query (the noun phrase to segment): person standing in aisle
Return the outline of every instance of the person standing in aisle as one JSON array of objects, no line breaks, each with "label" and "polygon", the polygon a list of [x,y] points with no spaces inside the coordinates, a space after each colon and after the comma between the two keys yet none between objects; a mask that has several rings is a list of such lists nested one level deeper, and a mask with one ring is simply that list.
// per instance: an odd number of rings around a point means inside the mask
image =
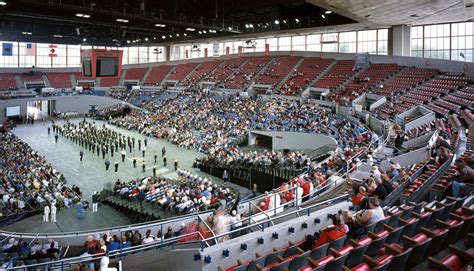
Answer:
[{"label": "person standing in aisle", "polygon": [[76,208],[77,216],[78,220],[82,220],[83,218],[84,206],[82,202],[82,200],[81,200],[76,204]]},{"label": "person standing in aisle", "polygon": [[155,180],[156,176],[156,165],[153,165],[152,169],[153,173],[153,177]]},{"label": "person standing in aisle", "polygon": [[142,167],[142,171],[145,172],[146,166],[145,160],[144,162],[143,160]]},{"label": "person standing in aisle", "polygon": [[133,158],[133,167],[136,168],[137,162],[136,158]]},{"label": "person standing in aisle", "polygon": [[140,152],[141,148],[141,141],[139,138],[138,143],[138,149]]},{"label": "person standing in aisle", "polygon": [[94,193],[92,197],[92,201],[93,205],[92,203],[93,208],[92,212],[95,213],[93,212],[98,212],[98,204],[100,200],[100,196],[97,191],[94,191]]},{"label": "person standing in aisle", "polygon": [[114,164],[115,169],[115,173],[119,172],[118,171],[119,163],[116,161]]},{"label": "person standing in aisle", "polygon": [[223,175],[223,177],[222,177],[224,181],[224,184],[226,184],[229,178],[228,173],[226,170],[224,170]]},{"label": "person standing in aisle", "polygon": [[57,143],[59,136],[57,133],[55,136],[55,143]]},{"label": "person standing in aisle", "polygon": [[145,156],[146,147],[144,146],[142,150],[142,157],[146,157]]},{"label": "person standing in aisle", "polygon": [[144,146],[147,147],[147,138],[144,138],[143,143],[144,141]]},{"label": "person standing in aisle", "polygon": [[126,161],[125,160],[125,157],[126,153],[125,149],[122,149],[121,152],[122,162]]},{"label": "person standing in aisle", "polygon": [[49,127],[47,128],[48,134],[49,136],[50,134],[50,132],[51,128]]},{"label": "person standing in aisle", "polygon": [[162,153],[162,157],[165,156],[166,152],[166,150],[165,146],[163,146],[161,151]]},{"label": "person standing in aisle", "polygon": [[156,165],[157,161],[157,154],[158,153],[154,152],[154,162]]},{"label": "person standing in aisle", "polygon": [[163,162],[165,168],[167,165],[167,158],[165,154],[163,157]]},{"label": "person standing in aisle", "polygon": [[111,163],[108,159],[105,161],[106,172],[107,171],[109,170],[109,167]]},{"label": "person standing in aisle", "polygon": [[50,208],[51,212],[51,221],[52,223],[56,223],[57,222],[56,219],[57,208],[56,205],[56,201],[53,201]]},{"label": "person standing in aisle", "polygon": [[178,161],[176,158],[174,161],[174,166],[176,172],[178,169]]},{"label": "person standing in aisle", "polygon": [[80,154],[80,161],[84,160],[83,159],[84,153],[81,149]]},{"label": "person standing in aisle", "polygon": [[44,209],[43,222],[49,222],[50,209],[48,205],[45,205]]}]

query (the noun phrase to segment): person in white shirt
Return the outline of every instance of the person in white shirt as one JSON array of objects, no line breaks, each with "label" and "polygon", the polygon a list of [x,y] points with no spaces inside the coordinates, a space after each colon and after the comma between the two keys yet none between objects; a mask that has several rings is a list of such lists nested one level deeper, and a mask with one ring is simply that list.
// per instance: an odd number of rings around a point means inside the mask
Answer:
[{"label": "person in white shirt", "polygon": [[49,222],[49,219],[50,209],[48,205],[47,204],[44,208],[43,222]]},{"label": "person in white shirt", "polygon": [[56,223],[57,222],[56,219],[56,211],[57,213],[56,203],[54,200],[51,205],[50,212],[51,210],[51,221],[52,223]]}]

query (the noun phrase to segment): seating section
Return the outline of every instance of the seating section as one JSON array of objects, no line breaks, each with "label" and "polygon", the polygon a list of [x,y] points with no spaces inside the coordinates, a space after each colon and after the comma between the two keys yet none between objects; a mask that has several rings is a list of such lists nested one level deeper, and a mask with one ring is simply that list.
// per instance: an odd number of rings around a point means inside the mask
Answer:
[{"label": "seating section", "polygon": [[361,73],[353,80],[347,84],[341,89],[334,93],[329,97],[332,101],[339,102],[343,99],[347,101],[351,101],[367,91],[389,77],[394,73],[400,70],[402,68],[395,64],[373,64]]},{"label": "seating section", "polygon": [[249,61],[242,66],[240,70],[238,70],[233,74],[227,78],[224,84],[224,88],[235,89],[240,89],[244,88],[249,85],[249,84],[253,79],[265,66],[271,59],[267,57],[254,57],[249,59]]},{"label": "seating section", "polygon": [[210,74],[216,68],[224,62],[220,60],[216,60],[216,61],[203,62],[186,78],[181,82],[180,83],[181,86],[189,86],[194,85],[200,82],[204,78]]},{"label": "seating section", "polygon": [[245,62],[249,60],[249,58],[239,57],[240,58],[235,58],[227,60],[226,60],[224,64],[216,69],[207,76],[205,78],[206,81],[214,82],[219,83],[224,80],[235,71]]},{"label": "seating section", "polygon": [[331,67],[331,69],[324,74],[323,77],[318,80],[314,85],[315,87],[333,89],[338,87],[345,81],[352,77],[355,73],[355,60],[339,60],[335,65]]},{"label": "seating section", "polygon": [[148,68],[144,67],[146,68],[133,68],[126,70],[125,78],[123,79],[128,80],[137,80],[141,81],[143,78],[148,69]]},{"label": "seating section", "polygon": [[162,66],[152,67],[152,68],[149,74],[144,83],[144,85],[152,86],[155,85],[159,85],[170,71],[171,70],[173,66],[169,66],[165,65],[166,66]]},{"label": "seating section", "polygon": [[390,99],[391,98],[411,89],[422,83],[437,74],[439,72],[435,69],[431,69],[411,67],[410,68],[406,68],[390,79],[385,81],[375,89],[375,93],[386,97]]},{"label": "seating section", "polygon": [[70,73],[48,73],[47,76],[50,83],[53,88],[71,88],[71,84]]},{"label": "seating section", "polygon": [[[440,202],[436,201],[418,204],[405,204],[385,209],[386,218],[365,227],[367,233],[357,238],[349,235],[310,249],[304,239],[291,242],[285,247],[273,248],[273,252],[266,255],[256,253],[255,258],[246,261],[238,260],[236,265],[229,267],[225,271],[252,270],[286,270],[295,271],[334,270],[408,270],[415,268],[427,258],[437,254],[446,247],[466,237],[472,228],[474,220],[473,210],[468,207],[461,207],[464,200],[446,199]],[[472,253],[473,242],[466,242],[466,248],[459,250]],[[444,264],[450,264],[446,257],[439,261]],[[466,266],[468,262],[462,260],[461,264]],[[468,235],[469,240],[473,235]]]},{"label": "seating section", "polygon": [[276,85],[280,83],[288,73],[292,71],[293,67],[297,64],[301,57],[289,56],[281,56],[283,57],[278,57],[273,60],[265,69],[261,75],[255,80],[255,83],[260,84]]},{"label": "seating section", "polygon": [[281,93],[288,95],[296,95],[301,92],[317,77],[333,62],[333,59],[322,59],[318,57],[309,57],[305,58],[298,68],[294,69],[290,77],[284,84],[281,89]]},{"label": "seating section", "polygon": [[41,82],[43,81],[42,76],[43,75],[28,75],[23,74],[21,75],[21,79],[22,79],[24,83],[33,82]]},{"label": "seating section", "polygon": [[187,63],[183,64],[178,64],[168,78],[168,80],[174,80],[181,81],[199,64],[197,63]]},{"label": "seating section", "polygon": [[120,78],[121,77],[102,77],[100,80],[100,86],[103,87],[107,87],[118,86]]},{"label": "seating section", "polygon": [[14,90],[18,89],[15,77],[17,75],[13,74],[9,74],[8,73],[4,74],[0,74],[0,91],[5,90]]},{"label": "seating section", "polygon": [[[441,195],[446,193],[451,187],[451,179],[457,171],[456,172],[456,168],[453,164],[439,179],[433,186],[431,189],[430,193],[432,193],[432,195]],[[465,159],[471,156],[472,155],[474,155],[474,151],[470,150],[466,150],[460,158],[461,159]]]}]

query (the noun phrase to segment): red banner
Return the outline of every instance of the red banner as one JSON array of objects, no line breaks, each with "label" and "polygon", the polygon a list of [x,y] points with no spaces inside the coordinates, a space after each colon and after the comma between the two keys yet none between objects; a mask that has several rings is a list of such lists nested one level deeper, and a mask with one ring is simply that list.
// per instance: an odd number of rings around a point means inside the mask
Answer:
[{"label": "red banner", "polygon": [[188,51],[189,50],[185,50],[185,58],[188,59],[189,58]]},{"label": "red banner", "polygon": [[265,56],[269,56],[270,54],[270,48],[269,44],[265,44],[265,50],[264,54]]},{"label": "red banner", "polygon": [[204,51],[204,57],[207,58],[208,56],[208,48],[205,48]]},{"label": "red banner", "polygon": [[226,55],[229,55],[230,53],[230,47],[226,47]]}]

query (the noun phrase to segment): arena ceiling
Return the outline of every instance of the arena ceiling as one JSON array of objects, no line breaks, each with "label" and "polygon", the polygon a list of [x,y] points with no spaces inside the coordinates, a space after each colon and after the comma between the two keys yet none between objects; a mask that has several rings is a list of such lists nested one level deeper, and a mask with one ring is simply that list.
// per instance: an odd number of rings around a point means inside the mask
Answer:
[{"label": "arena ceiling", "polygon": [[36,42],[117,46],[155,44],[247,34],[318,27],[330,28],[339,25],[360,23],[374,27],[405,24],[418,24],[468,20],[473,19],[474,7],[469,7],[474,0],[257,0],[86,0],[0,0],[0,39],[4,40]]}]

